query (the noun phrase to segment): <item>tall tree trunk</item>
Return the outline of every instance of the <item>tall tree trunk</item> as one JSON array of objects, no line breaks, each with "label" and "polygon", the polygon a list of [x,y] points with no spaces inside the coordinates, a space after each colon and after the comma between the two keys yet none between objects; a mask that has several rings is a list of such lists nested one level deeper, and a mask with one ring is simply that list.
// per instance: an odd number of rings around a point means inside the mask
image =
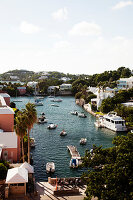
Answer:
[{"label": "tall tree trunk", "polygon": [[21,137],[22,145],[22,152],[23,164],[25,162],[24,153],[24,145],[23,140],[23,136]]},{"label": "tall tree trunk", "polygon": [[29,132],[30,134],[30,129],[28,129],[28,162],[30,165],[30,135]]}]

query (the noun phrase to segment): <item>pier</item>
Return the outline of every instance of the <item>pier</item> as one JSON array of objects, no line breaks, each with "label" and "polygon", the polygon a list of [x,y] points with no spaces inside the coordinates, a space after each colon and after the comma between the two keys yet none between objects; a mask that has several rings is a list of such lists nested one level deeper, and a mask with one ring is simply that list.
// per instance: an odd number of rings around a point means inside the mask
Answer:
[{"label": "pier", "polygon": [[68,148],[68,149],[70,153],[72,158],[82,159],[81,158],[81,157],[76,147],[71,145],[66,147]]}]

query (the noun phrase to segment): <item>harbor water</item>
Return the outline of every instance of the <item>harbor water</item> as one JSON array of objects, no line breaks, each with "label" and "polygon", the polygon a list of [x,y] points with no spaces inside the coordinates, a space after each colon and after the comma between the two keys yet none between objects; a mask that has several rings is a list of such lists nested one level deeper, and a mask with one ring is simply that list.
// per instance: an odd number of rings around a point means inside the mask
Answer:
[{"label": "harbor water", "polygon": [[[86,149],[91,149],[94,144],[100,146],[101,144],[104,148],[112,146],[112,140],[117,134],[107,129],[97,129],[94,125],[95,117],[86,112],[82,108],[75,104],[75,100],[74,97],[60,97],[64,100],[61,102],[56,102],[60,107],[55,107],[50,105],[54,103],[51,102],[51,98],[46,97],[42,100],[44,104],[43,106],[36,106],[38,117],[43,111],[47,119],[48,119],[48,123],[40,124],[35,124],[31,132],[31,137],[35,137],[35,145],[36,143],[35,149],[31,150],[33,158],[33,164],[35,171],[35,175],[36,181],[42,181],[47,180],[49,175],[46,172],[46,163],[51,161],[55,163],[55,172],[51,177],[72,177],[79,176],[83,173],[83,169],[70,169],[69,164],[71,157],[67,149],[67,145],[72,145],[76,146],[81,156],[85,156],[84,155]],[[19,97],[17,98],[12,98],[11,101],[16,100],[22,100],[22,102],[15,102],[18,109],[25,108],[25,104],[29,102],[34,103],[34,97]],[[81,118],[75,115],[71,115],[70,112],[76,110],[79,112],[84,112],[87,116],[87,118]],[[53,123],[57,124],[57,128],[52,130],[47,129],[48,124],[49,123]],[[81,138],[87,138],[87,143],[83,147],[79,142]],[[63,137],[60,136],[60,132],[64,129],[67,133],[67,135]]]}]

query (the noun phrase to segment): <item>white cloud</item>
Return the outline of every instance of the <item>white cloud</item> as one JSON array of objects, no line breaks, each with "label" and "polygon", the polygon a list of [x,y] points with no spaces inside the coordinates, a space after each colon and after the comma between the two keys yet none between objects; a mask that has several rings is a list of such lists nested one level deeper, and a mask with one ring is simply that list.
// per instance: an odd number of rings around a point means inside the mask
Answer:
[{"label": "white cloud", "polygon": [[62,21],[63,20],[67,20],[68,16],[68,12],[67,8],[63,7],[65,8],[62,8],[52,13],[52,16],[54,20]]},{"label": "white cloud", "polygon": [[22,21],[19,27],[19,30],[24,33],[27,34],[31,34],[39,32],[41,29],[41,28],[35,25],[29,23],[25,21]]},{"label": "white cloud", "polygon": [[60,42],[56,42],[54,46],[55,49],[65,49],[71,46],[71,44],[67,41],[58,41]]},{"label": "white cloud", "polygon": [[114,10],[116,10],[121,9],[127,6],[133,5],[133,1],[120,1],[120,2],[116,4],[116,5],[111,8]]},{"label": "white cloud", "polygon": [[61,35],[57,33],[54,33],[49,35],[50,38],[61,39],[63,37]]},{"label": "white cloud", "polygon": [[101,34],[101,27],[98,25],[94,23],[89,23],[85,21],[83,21],[79,23],[74,25],[73,27],[69,32],[70,35],[85,36],[94,36],[92,35],[96,36]]}]

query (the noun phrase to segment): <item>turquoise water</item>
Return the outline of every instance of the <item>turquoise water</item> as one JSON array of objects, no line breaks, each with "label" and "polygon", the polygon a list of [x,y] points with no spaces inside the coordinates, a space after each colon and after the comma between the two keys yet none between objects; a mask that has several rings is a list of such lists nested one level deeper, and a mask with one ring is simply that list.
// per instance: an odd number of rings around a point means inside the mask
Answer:
[{"label": "turquoise water", "polygon": [[[117,134],[107,129],[97,129],[94,125],[95,117],[84,111],[88,118],[80,118],[77,116],[69,114],[71,111],[76,110],[81,113],[83,110],[82,108],[75,104],[75,99],[72,97],[60,97],[64,100],[62,102],[58,103],[59,107],[54,107],[50,105],[54,102],[50,102],[51,98],[45,97],[43,101],[44,106],[36,106],[38,116],[42,112],[44,112],[49,123],[55,123],[59,126],[54,130],[47,130],[48,123],[42,124],[35,124],[31,133],[31,137],[35,137],[36,146],[34,150],[32,150],[33,160],[34,160],[33,165],[34,165],[36,181],[42,181],[47,180],[48,176],[45,169],[46,163],[52,161],[55,163],[56,170],[52,177],[69,177],[80,176],[82,172],[82,169],[70,169],[69,164],[71,158],[69,153],[67,149],[67,145],[75,145],[77,148],[81,156],[83,156],[86,149],[91,149],[93,144],[99,145],[103,145],[103,147],[108,147],[112,146],[112,140]],[[34,102],[34,97],[19,97],[17,98],[12,98],[11,101],[16,100],[22,100],[22,102],[15,102],[18,109],[25,108],[25,104],[29,102]],[[81,146],[78,141],[83,137],[87,137],[87,143],[85,146]],[[67,136],[63,137],[60,137],[60,133],[63,129],[67,132]]]}]

